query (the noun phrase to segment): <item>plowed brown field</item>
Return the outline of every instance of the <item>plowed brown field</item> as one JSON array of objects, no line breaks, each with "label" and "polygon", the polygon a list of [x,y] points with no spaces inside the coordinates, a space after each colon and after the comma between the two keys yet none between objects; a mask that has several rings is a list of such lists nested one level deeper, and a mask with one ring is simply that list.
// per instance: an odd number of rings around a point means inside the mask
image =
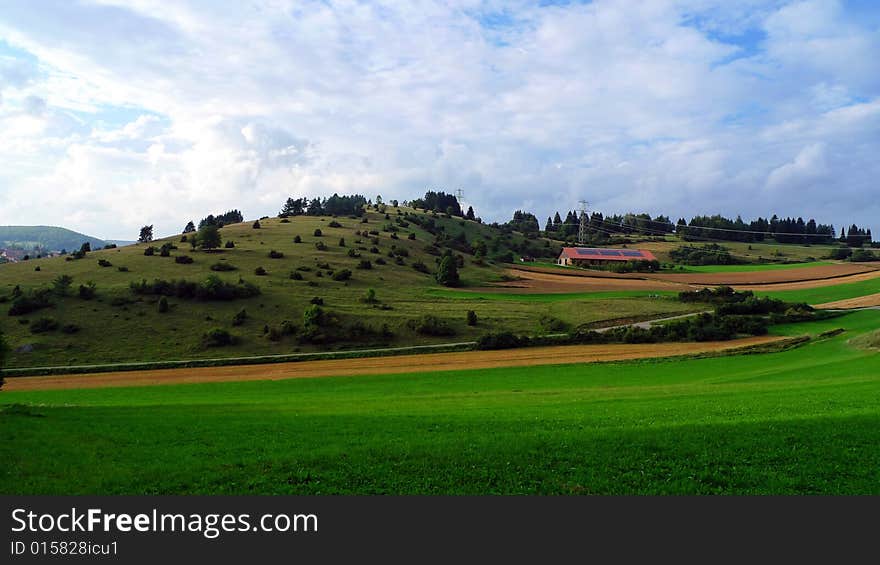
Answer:
[{"label": "plowed brown field", "polygon": [[424,372],[608,361],[674,356],[727,350],[773,342],[784,338],[772,336],[762,336],[724,342],[563,346],[541,347],[496,351],[478,351],[385,357],[217,367],[171,369],[33,377],[7,377],[4,391],[143,386],[216,382],[267,380],[337,376],[351,376]]},{"label": "plowed brown field", "polygon": [[578,275],[574,276],[549,273],[545,272],[512,270],[509,274],[519,277],[519,280],[504,282],[489,288],[472,289],[483,293],[484,291],[511,293],[557,293],[607,291],[642,290],[670,290],[674,291],[687,290],[689,285],[679,283],[631,278],[594,277],[586,275]]}]

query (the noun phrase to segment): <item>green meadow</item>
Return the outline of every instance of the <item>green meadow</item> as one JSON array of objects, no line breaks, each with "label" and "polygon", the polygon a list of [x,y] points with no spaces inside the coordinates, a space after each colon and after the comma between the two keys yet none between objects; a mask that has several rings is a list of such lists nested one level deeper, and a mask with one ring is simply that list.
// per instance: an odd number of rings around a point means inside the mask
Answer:
[{"label": "green meadow", "polygon": [[[880,494],[880,353],[857,345],[880,326],[880,311],[862,311],[829,320],[775,327],[781,335],[810,334],[814,339],[800,347],[776,353],[378,376],[108,389],[0,393],[0,426],[5,440],[0,444],[2,491],[6,494],[187,494],[192,493],[281,494]],[[846,330],[832,338],[818,335],[839,328]]]}]

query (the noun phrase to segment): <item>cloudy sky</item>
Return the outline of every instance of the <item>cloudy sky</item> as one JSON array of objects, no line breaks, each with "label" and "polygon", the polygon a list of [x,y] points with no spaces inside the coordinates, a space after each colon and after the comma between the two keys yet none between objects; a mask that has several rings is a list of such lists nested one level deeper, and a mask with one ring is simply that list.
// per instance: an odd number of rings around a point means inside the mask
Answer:
[{"label": "cloudy sky", "polygon": [[101,237],[134,239],[141,224],[155,223],[157,235],[179,232],[187,220],[237,207],[249,218],[275,214],[286,197],[354,192],[406,200],[429,189],[464,189],[466,199],[485,220],[505,221],[518,207],[535,212],[543,221],[551,211],[573,209],[581,198],[602,212],[648,211],[676,216],[701,213],[809,215],[838,226],[854,222],[880,230],[880,4],[872,0],[739,1],[717,0],[644,0],[579,2],[459,1],[300,1],[4,0],[0,16],[0,224],[57,224]]}]

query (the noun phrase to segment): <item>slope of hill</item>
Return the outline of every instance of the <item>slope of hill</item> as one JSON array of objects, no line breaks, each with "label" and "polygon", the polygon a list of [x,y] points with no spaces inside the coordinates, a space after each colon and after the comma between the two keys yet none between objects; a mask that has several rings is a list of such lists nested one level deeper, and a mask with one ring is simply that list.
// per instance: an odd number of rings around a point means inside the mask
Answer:
[{"label": "slope of hill", "polygon": [[[481,299],[437,296],[434,275],[440,255],[450,248],[463,266],[460,271],[464,286],[482,286],[505,279],[504,261],[519,253],[553,258],[559,249],[548,240],[531,239],[472,221],[389,207],[387,216],[372,209],[363,218],[315,216],[265,219],[258,230],[249,222],[224,226],[220,231],[224,246],[213,252],[192,250],[180,235],[150,243],[156,254],[145,256],[146,244],[90,252],[82,260],[57,256],[0,267],[0,325],[13,348],[9,368],[140,361],[213,358],[470,341],[492,330],[536,334],[603,320],[690,312],[695,307],[645,293],[623,299],[587,297],[561,304],[525,300],[502,302]],[[28,295],[48,288],[62,274],[73,278],[64,296],[53,290],[47,295],[49,306],[22,315],[7,315],[18,291]],[[260,294],[231,300],[204,300],[196,295],[212,275],[228,290],[256,285]],[[189,282],[171,289],[153,284],[155,280]],[[159,248],[165,243],[176,246],[167,257],[160,256]],[[484,259],[472,252],[478,241],[485,242]],[[167,293],[167,311],[160,312],[161,296],[154,292]],[[468,310],[476,312],[477,325],[467,325]],[[90,282],[95,284],[95,297],[88,300]],[[322,312],[306,314],[318,302]],[[215,328],[222,330],[206,341],[205,336]],[[224,248],[227,241],[234,241],[235,248]]]},{"label": "slope of hill", "polygon": [[16,247],[30,249],[38,246],[48,251],[58,251],[65,250],[72,251],[80,248],[82,244],[88,242],[93,249],[101,248],[108,243],[103,240],[76,232],[65,228],[50,226],[0,226],[0,248],[7,248]]}]

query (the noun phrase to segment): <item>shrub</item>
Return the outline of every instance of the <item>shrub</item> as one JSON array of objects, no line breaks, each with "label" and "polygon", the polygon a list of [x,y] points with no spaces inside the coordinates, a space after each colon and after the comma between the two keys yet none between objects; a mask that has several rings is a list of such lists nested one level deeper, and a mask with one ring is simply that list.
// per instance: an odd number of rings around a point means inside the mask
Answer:
[{"label": "shrub", "polygon": [[228,331],[222,328],[213,328],[202,335],[202,345],[206,347],[219,347],[233,345],[238,339]]},{"label": "shrub", "polygon": [[228,240],[224,245],[224,247],[228,249],[235,248],[235,244],[232,240]]},{"label": "shrub", "polygon": [[565,331],[569,328],[569,324],[557,318],[545,314],[540,317],[539,324],[540,329],[545,332],[561,332]]},{"label": "shrub", "polygon": [[349,249],[347,253],[349,257],[356,258],[360,257],[362,255],[355,249]]},{"label": "shrub", "polygon": [[153,256],[155,252],[155,247],[151,246],[144,248],[144,255],[147,256]]},{"label": "shrub", "polygon": [[160,250],[160,256],[163,257],[169,257],[170,255],[170,248],[167,247],[163,245],[161,249]]},{"label": "shrub", "polygon": [[259,266],[254,270],[254,274],[258,276],[264,276],[268,273],[267,272],[262,266]]},{"label": "shrub", "polygon": [[69,275],[64,274],[60,275],[53,280],[52,285],[53,291],[57,294],[61,296],[65,296],[73,282],[73,277]]},{"label": "shrub", "polygon": [[168,299],[164,296],[163,296],[159,299],[158,304],[158,312],[160,313],[164,313],[168,312],[169,308]]},{"label": "shrub", "polygon": [[129,268],[126,266],[120,266],[117,268],[118,272],[129,272]]},{"label": "shrub", "polygon": [[38,265],[39,266],[35,266],[34,271],[37,272],[41,271],[41,267]]},{"label": "shrub", "polygon": [[477,314],[472,310],[468,310],[466,316],[467,326],[476,326],[478,321]]},{"label": "shrub", "polygon": [[269,254],[268,252],[268,257],[272,259],[278,259],[283,258],[284,254],[281,252],[274,250],[270,250]]},{"label": "shrub", "polygon": [[49,299],[49,293],[48,289],[41,289],[28,294],[22,294],[14,298],[8,312],[9,316],[14,316],[26,314],[48,307],[52,305]]},{"label": "shrub", "polygon": [[413,232],[412,232],[408,234],[407,239],[410,240],[415,240],[416,238],[416,234]]},{"label": "shrub", "polygon": [[868,250],[864,249],[855,249],[849,258],[849,261],[854,262],[864,262],[877,261],[878,257],[872,252]]},{"label": "shrub", "polygon": [[327,249],[326,245],[322,242],[320,241],[315,243],[315,246],[318,251],[324,251]]},{"label": "shrub", "polygon": [[314,236],[317,237],[322,237],[322,231],[320,228],[316,228],[313,233]]},{"label": "shrub", "polygon": [[187,255],[180,255],[175,257],[175,263],[180,264],[192,264],[194,261],[192,257]]},{"label": "shrub", "polygon": [[680,246],[670,251],[669,256],[674,261],[686,265],[721,265],[736,264],[740,262],[731,255],[728,248],[713,243],[697,247],[689,245]]},{"label": "shrub", "polygon": [[232,321],[232,326],[239,326],[244,323],[248,316],[246,310],[243,308],[233,316]]},{"label": "shrub", "polygon": [[365,296],[360,299],[362,303],[372,304],[376,304],[380,302],[377,298],[375,289],[369,288],[366,292]]},{"label": "shrub", "polygon": [[40,318],[30,323],[30,332],[35,334],[48,332],[56,330],[59,325],[55,319],[47,317]]},{"label": "shrub", "polygon": [[301,273],[297,271],[293,271],[292,273],[291,271],[289,278],[293,280],[303,280],[303,277]]},{"label": "shrub", "polygon": [[72,334],[76,333],[80,331],[80,327],[78,325],[71,323],[61,326],[60,330],[66,334]]},{"label": "shrub", "polygon": [[302,239],[300,235],[296,235],[294,238],[294,243],[301,243],[302,241]]},{"label": "shrub", "polygon": [[95,297],[96,293],[96,285],[93,281],[89,281],[84,285],[80,285],[78,291],[78,295],[80,299],[86,300],[90,300]]},{"label": "shrub", "polygon": [[97,264],[101,267],[111,267],[112,265],[108,260],[104,259],[99,259]]},{"label": "shrub", "polygon": [[286,218],[282,218],[280,221],[280,223],[290,223],[290,220]]},{"label": "shrub", "polygon": [[[419,259],[412,263],[412,267],[417,271],[424,273],[429,273],[428,267]],[[399,256],[397,259],[401,259],[402,260]]]},{"label": "shrub", "polygon": [[457,263],[451,254],[446,254],[440,261],[437,272],[435,274],[435,280],[440,284],[449,287],[456,287],[460,285],[460,279],[457,268]]},{"label": "shrub", "polygon": [[342,269],[333,273],[332,278],[335,281],[346,281],[351,279],[352,273],[349,269]]},{"label": "shrub", "polygon": [[340,223],[335,220],[331,220],[328,224],[328,227],[335,228],[339,228],[343,227]]},{"label": "shrub", "polygon": [[445,321],[433,315],[424,315],[419,318],[409,320],[406,325],[412,330],[419,334],[431,336],[451,336],[456,334],[455,330]]},{"label": "shrub", "polygon": [[224,262],[218,262],[211,265],[210,268],[213,271],[220,272],[237,270],[237,267],[231,264]]},{"label": "shrub", "polygon": [[193,299],[203,301],[226,301],[255,296],[260,294],[260,289],[255,285],[242,281],[237,284],[228,283],[222,280],[216,275],[210,275],[203,282],[198,283],[181,279],[168,281],[156,278],[151,284],[145,280],[130,283],[130,289],[134,294],[145,295],[159,295],[184,299]]},{"label": "shrub", "polygon": [[310,304],[315,305],[323,306],[324,302],[323,298],[316,296],[310,300]]},{"label": "shrub", "polygon": [[378,265],[386,265],[387,263],[385,259],[381,257],[377,257],[379,258],[376,258],[375,263]]},{"label": "shrub", "polygon": [[356,268],[359,269],[366,270],[370,270],[372,269],[372,265],[371,261],[366,259],[361,259],[363,260],[360,260]]},{"label": "shrub", "polygon": [[259,220],[256,220],[252,225],[252,229],[261,229],[261,225]]},{"label": "shrub", "polygon": [[489,333],[478,338],[476,348],[480,350],[491,350],[506,349],[522,347],[529,345],[529,338],[524,336],[520,337],[510,332],[500,332],[498,333]]},{"label": "shrub", "polygon": [[342,247],[346,247],[346,243],[344,237],[342,238],[340,238],[338,245],[338,246]]}]

